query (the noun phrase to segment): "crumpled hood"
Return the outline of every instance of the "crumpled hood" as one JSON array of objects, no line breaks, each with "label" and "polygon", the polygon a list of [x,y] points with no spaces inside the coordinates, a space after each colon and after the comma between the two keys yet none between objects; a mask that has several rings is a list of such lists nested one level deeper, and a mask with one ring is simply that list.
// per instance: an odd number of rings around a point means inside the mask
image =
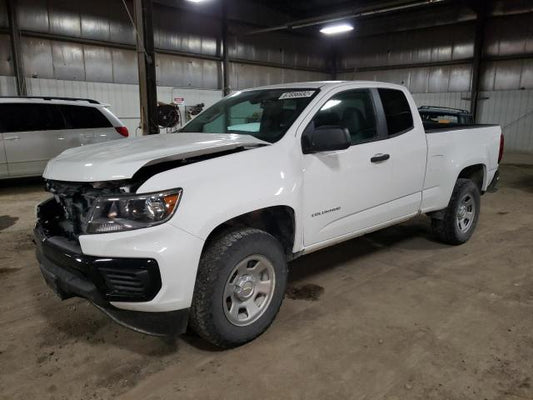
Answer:
[{"label": "crumpled hood", "polygon": [[44,178],[62,181],[77,182],[93,182],[126,179],[131,178],[141,167],[164,161],[182,159],[226,151],[241,147],[256,147],[270,144],[248,135],[228,134],[176,133],[174,134],[163,134],[119,140],[83,146],[66,150],[55,158],[49,161],[43,174]]}]

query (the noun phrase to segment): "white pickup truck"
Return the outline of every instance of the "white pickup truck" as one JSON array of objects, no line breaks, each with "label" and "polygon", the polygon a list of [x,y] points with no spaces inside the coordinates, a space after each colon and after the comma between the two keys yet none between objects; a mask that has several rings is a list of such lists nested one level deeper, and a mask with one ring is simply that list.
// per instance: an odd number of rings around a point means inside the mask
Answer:
[{"label": "white pickup truck", "polygon": [[473,233],[480,211],[480,195],[495,186],[504,141],[499,126],[473,126],[444,130],[425,131],[414,100],[404,87],[385,83],[356,81],[352,82],[313,82],[271,86],[237,92],[223,99],[190,122],[178,133],[129,139],[67,150],[49,162],[43,176],[53,197],[38,206],[35,233],[39,263],[46,281],[62,299],[74,296],[86,298],[119,323],[141,332],[157,335],[179,334],[189,326],[206,340],[220,347],[236,347],[257,337],[271,324],[281,305],[287,283],[287,262],[296,257],[398,223],[420,214],[428,215],[437,238],[454,246],[466,242]]}]

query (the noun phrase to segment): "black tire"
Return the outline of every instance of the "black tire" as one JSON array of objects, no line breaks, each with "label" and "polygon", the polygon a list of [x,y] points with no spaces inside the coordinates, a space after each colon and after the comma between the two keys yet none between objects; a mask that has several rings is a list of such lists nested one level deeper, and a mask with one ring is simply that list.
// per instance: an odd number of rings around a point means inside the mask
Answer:
[{"label": "black tire", "polygon": [[[270,326],[278,312],[285,293],[287,278],[287,264],[283,249],[279,241],[269,234],[261,230],[248,228],[225,232],[208,245],[201,258],[193,298],[190,315],[190,324],[193,330],[204,339],[214,345],[223,348],[235,347],[251,341],[260,335]],[[273,269],[275,278],[273,288],[269,297],[269,303],[264,305],[264,310],[258,319],[245,326],[236,326],[226,314],[224,297],[227,284],[236,267],[249,257],[253,257],[259,255],[267,259]]]},{"label": "black tire", "polygon": [[[434,233],[437,239],[445,243],[453,245],[459,245],[464,243],[470,239],[476,227],[480,211],[480,192],[478,186],[471,180],[462,178],[457,180],[448,207],[440,214],[438,218],[432,218],[431,225]],[[471,204],[473,204],[473,218],[470,219],[468,225],[463,224],[463,231],[458,224],[458,215],[461,205],[465,205],[464,200],[470,198],[472,199]]]}]

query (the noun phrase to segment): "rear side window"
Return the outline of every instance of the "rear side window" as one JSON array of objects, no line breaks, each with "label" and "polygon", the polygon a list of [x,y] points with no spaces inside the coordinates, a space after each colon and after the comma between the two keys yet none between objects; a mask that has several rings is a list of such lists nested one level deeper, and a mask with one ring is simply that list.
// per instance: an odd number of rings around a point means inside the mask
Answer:
[{"label": "rear side window", "polygon": [[0,132],[13,132],[36,131],[56,130],[65,129],[65,124],[64,119],[57,106],[49,104],[33,104],[11,103],[0,104]]},{"label": "rear side window", "polygon": [[60,108],[65,118],[68,129],[82,129],[99,128],[112,127],[112,125],[108,119],[96,108],[92,107],[69,105],[59,105]]},{"label": "rear side window", "polygon": [[401,133],[413,128],[413,120],[411,110],[408,102],[403,92],[399,90],[391,89],[386,89],[380,88],[378,90],[383,106],[388,129],[388,135],[391,136]]}]

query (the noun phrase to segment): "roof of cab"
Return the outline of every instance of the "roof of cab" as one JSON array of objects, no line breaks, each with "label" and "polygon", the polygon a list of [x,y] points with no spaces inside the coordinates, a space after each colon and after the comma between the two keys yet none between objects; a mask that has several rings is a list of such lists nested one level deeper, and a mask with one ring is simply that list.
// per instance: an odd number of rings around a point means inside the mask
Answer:
[{"label": "roof of cab", "polygon": [[280,89],[330,89],[336,87],[346,86],[356,84],[360,84],[364,86],[385,87],[399,89],[405,89],[404,86],[386,82],[375,81],[355,80],[351,81],[345,80],[331,80],[329,81],[320,81],[298,82],[269,85],[245,89],[246,91],[251,90]]}]

